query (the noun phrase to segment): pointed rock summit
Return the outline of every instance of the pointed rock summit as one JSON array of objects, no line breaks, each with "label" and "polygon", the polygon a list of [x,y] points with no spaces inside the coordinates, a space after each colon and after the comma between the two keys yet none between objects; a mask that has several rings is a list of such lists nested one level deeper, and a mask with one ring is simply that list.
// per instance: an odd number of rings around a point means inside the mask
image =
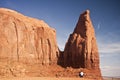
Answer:
[{"label": "pointed rock summit", "polygon": [[63,57],[64,55],[64,65],[67,66],[71,66],[77,68],[88,68],[90,69],[99,68],[99,59],[98,48],[96,43],[96,39],[94,30],[90,17],[90,12],[91,11],[87,10],[85,12],[81,14],[77,24],[75,28],[73,33],[71,34],[70,35],[65,47],[64,53]]}]

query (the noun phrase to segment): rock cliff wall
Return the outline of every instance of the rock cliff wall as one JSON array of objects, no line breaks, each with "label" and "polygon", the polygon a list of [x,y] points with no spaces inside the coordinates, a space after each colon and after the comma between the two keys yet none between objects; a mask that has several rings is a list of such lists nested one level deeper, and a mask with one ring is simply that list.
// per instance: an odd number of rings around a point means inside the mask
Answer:
[{"label": "rock cliff wall", "polygon": [[49,64],[56,63],[57,59],[57,54],[59,53],[57,44],[56,39],[56,31],[52,28],[47,25],[44,21],[31,18],[24,16],[23,15],[12,10],[6,9],[1,8],[0,11],[0,58],[1,60],[10,61],[15,61],[29,63],[34,63]]}]

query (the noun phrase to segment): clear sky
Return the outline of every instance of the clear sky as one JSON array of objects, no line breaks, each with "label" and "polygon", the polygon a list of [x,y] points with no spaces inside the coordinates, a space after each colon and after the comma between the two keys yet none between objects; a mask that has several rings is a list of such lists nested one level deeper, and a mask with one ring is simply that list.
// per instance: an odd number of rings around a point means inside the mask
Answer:
[{"label": "clear sky", "polygon": [[17,11],[27,16],[28,16],[44,20],[50,26],[56,29],[57,33],[57,41],[60,49],[63,50],[64,48],[64,46],[68,38],[70,33],[72,33],[75,27],[79,17],[82,12],[88,9],[90,10],[90,13],[91,17],[95,30],[98,44],[100,55],[100,62],[101,60],[100,66],[102,71],[102,75],[105,76],[119,76],[120,78],[120,0],[0,0],[0,7],[2,7],[12,9]]}]

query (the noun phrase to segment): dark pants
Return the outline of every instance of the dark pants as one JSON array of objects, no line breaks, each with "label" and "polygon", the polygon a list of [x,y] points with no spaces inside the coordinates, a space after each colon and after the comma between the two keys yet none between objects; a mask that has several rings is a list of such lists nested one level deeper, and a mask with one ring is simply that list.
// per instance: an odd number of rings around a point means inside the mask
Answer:
[{"label": "dark pants", "polygon": [[83,75],[78,75],[81,77],[83,77]]}]

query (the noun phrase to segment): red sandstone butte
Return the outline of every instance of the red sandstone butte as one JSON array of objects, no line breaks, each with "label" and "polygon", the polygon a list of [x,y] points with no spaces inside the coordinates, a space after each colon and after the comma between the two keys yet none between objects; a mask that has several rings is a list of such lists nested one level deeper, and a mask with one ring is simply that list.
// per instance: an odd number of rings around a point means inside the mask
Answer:
[{"label": "red sandstone butte", "polygon": [[47,25],[44,21],[40,20],[39,20],[25,16],[24,16],[21,14],[12,10],[1,8],[0,9],[0,59],[7,61],[14,61],[28,63],[34,63],[49,64],[56,63],[57,60],[58,48],[56,41],[56,31],[52,28]]}]

